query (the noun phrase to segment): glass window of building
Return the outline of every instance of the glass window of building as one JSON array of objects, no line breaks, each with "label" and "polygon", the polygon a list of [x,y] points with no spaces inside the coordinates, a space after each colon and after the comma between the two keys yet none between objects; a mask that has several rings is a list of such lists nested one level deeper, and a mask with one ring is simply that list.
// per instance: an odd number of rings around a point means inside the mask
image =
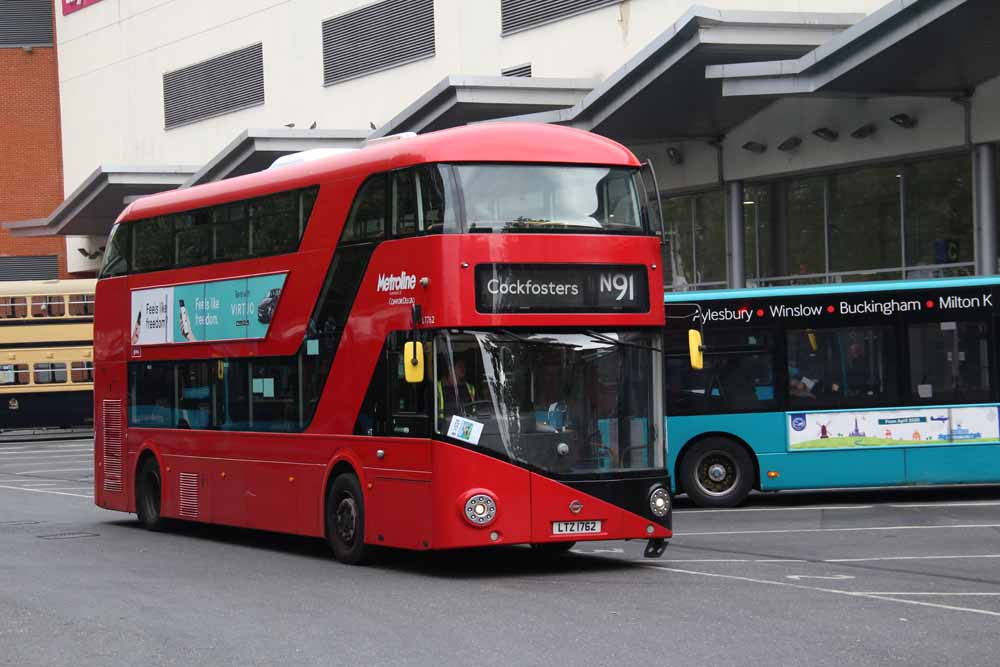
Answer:
[{"label": "glass window of building", "polygon": [[[915,268],[908,271],[908,277],[929,277],[947,275],[970,275],[974,273],[974,236],[972,207],[973,203],[971,184],[971,160],[966,153],[944,158],[909,164],[899,172],[904,193],[906,220],[906,266]],[[937,270],[918,268],[922,266],[935,266]],[[963,266],[941,267],[954,264]]]},{"label": "glass window of building", "polygon": [[[829,180],[829,257],[832,271],[850,271],[875,270],[901,266],[900,215],[900,170],[891,166],[862,169],[832,176]],[[870,278],[901,278],[901,274],[882,274]]]},{"label": "glass window of building", "polygon": [[709,192],[666,199],[664,203],[664,219],[668,236],[669,268],[668,287],[680,290],[692,288],[719,288],[725,286],[727,277],[725,215],[724,198],[721,189]]}]

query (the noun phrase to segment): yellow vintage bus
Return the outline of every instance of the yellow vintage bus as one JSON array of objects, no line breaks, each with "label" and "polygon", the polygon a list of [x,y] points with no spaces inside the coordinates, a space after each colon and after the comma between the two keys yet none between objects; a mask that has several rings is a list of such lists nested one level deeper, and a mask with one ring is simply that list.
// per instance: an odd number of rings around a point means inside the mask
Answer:
[{"label": "yellow vintage bus", "polygon": [[95,280],[75,280],[29,281],[0,282],[0,431],[46,428],[76,428],[93,426],[93,325]]}]

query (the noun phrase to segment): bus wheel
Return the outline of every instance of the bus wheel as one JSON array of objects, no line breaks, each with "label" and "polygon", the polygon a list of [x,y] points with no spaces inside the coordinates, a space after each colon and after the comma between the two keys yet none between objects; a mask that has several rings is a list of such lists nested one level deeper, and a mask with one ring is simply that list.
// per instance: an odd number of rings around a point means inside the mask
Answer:
[{"label": "bus wheel", "polygon": [[166,521],[161,515],[162,488],[160,471],[156,458],[148,455],[140,467],[136,479],[136,509],[139,521],[148,529],[155,531],[165,529]]},{"label": "bus wheel", "polygon": [[354,474],[344,473],[336,477],[328,493],[326,505],[326,522],[327,538],[337,560],[347,564],[362,564],[369,560],[371,549],[364,541],[364,501],[360,482]]},{"label": "bus wheel", "polygon": [[751,460],[745,449],[730,440],[723,438],[710,438],[697,443],[684,455],[679,476],[684,490],[692,501],[700,507],[731,507],[741,504],[749,493],[753,485],[752,475],[754,468]]},{"label": "bus wheel", "polygon": [[577,543],[573,541],[568,542],[533,543],[530,545],[532,549],[539,557],[550,558],[558,557],[568,552]]}]

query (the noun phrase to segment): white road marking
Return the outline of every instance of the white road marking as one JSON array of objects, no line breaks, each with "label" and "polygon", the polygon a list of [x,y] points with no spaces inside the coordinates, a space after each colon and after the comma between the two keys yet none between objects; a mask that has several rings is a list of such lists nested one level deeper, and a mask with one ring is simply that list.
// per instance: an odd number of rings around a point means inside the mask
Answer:
[{"label": "white road marking", "polygon": [[958,597],[962,596],[977,597],[996,597],[1000,596],[1000,592],[912,592],[906,591],[884,592],[868,592],[866,591],[862,594],[869,595],[892,596],[945,596]]},{"label": "white road marking", "polygon": [[953,611],[958,611],[996,617],[1000,617],[1000,612],[972,608],[968,608],[929,602],[892,597],[877,593],[869,593],[840,590],[780,581],[775,581],[715,573],[696,571],[652,565],[644,565],[647,568],[677,573],[747,582],[765,585],[793,588],[803,590],[826,593],[850,597],[878,600]]},{"label": "white road marking", "polygon": [[791,580],[798,581],[805,579],[834,580],[849,580],[857,578],[851,575],[838,574],[836,575],[786,575],[786,578]]},{"label": "white road marking", "polygon": [[52,482],[17,482],[21,485],[19,486],[28,487],[56,486],[56,483]]},{"label": "white road marking", "polygon": [[88,495],[72,493],[61,491],[53,491],[48,489],[34,488],[27,488],[15,486],[0,485],[0,489],[16,490],[20,491],[40,493],[47,493],[55,495],[79,497],[89,499],[93,499],[93,494]]},{"label": "white road marking", "polygon": [[42,470],[24,471],[13,473],[19,475],[25,475],[58,472],[69,472],[92,471],[94,467],[81,468],[48,469]]},{"label": "white road marking", "polygon": [[[677,564],[684,563],[807,563],[812,561],[801,559],[657,559],[661,563],[673,563]],[[631,561],[638,563],[649,564],[648,559],[643,559]],[[584,552],[587,553],[597,553],[595,552]]]},{"label": "white road marking", "polygon": [[941,507],[945,508],[958,507],[989,507],[1000,506],[1000,501],[982,501],[980,502],[960,502],[950,503],[946,502],[936,503],[910,504],[889,504],[890,507],[903,509],[920,508],[934,508]]},{"label": "white road marking", "polygon": [[1000,524],[993,523],[991,524],[964,524],[942,525],[917,525],[828,528],[778,529],[731,531],[685,532],[677,532],[675,537],[729,535],[785,534],[810,533],[839,532],[883,531],[904,530],[940,529],[1000,528]]},{"label": "white road marking", "polygon": [[938,555],[916,556],[894,556],[854,558],[827,559],[820,562],[835,563],[867,562],[888,561],[927,560],[975,559],[987,559],[1000,558],[1000,554],[980,554],[978,555]]},{"label": "white road marking", "polygon": [[37,450],[32,450],[13,452],[0,452],[0,457],[14,459],[29,456],[49,456],[79,453],[76,455],[84,455],[88,453],[93,452],[93,448],[69,448],[49,451]]},{"label": "white road marking", "polygon": [[720,513],[747,512],[771,512],[794,511],[821,510],[825,511],[830,510],[848,510],[871,509],[875,507],[872,505],[835,505],[833,506],[814,506],[792,507],[768,508],[740,508],[718,509],[705,509],[675,510],[673,514],[697,514]]}]

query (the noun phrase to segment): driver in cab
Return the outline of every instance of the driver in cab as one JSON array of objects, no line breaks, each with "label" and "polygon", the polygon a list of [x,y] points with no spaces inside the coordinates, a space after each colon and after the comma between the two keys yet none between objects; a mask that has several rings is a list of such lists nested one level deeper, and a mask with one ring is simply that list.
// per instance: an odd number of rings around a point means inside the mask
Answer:
[{"label": "driver in cab", "polygon": [[442,378],[438,379],[436,394],[439,417],[442,423],[447,424],[452,415],[465,415],[467,409],[475,400],[476,393],[474,385],[466,379],[466,366],[463,359],[455,359],[453,365],[446,366]]}]

